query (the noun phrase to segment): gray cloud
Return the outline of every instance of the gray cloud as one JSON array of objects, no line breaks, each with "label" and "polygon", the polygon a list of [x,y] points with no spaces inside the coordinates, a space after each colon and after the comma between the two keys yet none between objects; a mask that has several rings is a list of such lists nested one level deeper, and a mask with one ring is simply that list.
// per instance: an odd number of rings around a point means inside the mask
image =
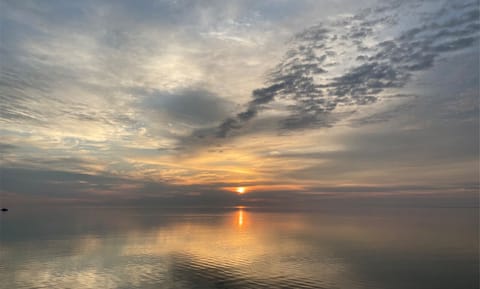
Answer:
[{"label": "gray cloud", "polygon": [[170,206],[181,205],[194,206],[234,206],[239,198],[234,194],[227,194],[218,187],[226,184],[221,183],[201,185],[182,185],[170,184],[161,180],[151,181],[133,179],[122,176],[103,174],[96,175],[57,170],[8,167],[2,166],[0,170],[0,191],[4,196],[3,201],[7,204],[16,205],[28,202],[25,197],[31,198],[32,202],[52,203],[54,201],[72,202],[77,205],[94,204],[103,205],[107,204],[111,205]]},{"label": "gray cloud", "polygon": [[355,118],[351,120],[351,125],[355,127],[359,127],[364,125],[375,124],[386,122],[393,118],[397,117],[401,117],[406,111],[413,109],[416,103],[411,101],[407,101],[409,102],[399,105],[398,105],[393,108],[386,111],[378,112],[371,114],[367,116]]},{"label": "gray cloud", "polygon": [[5,143],[0,143],[0,154],[7,153],[17,148],[17,146],[11,144]]},{"label": "gray cloud", "polygon": [[161,91],[155,91],[151,93],[146,93],[147,95],[142,101],[141,106],[144,111],[148,111],[159,116],[163,115],[169,121],[173,123],[176,122],[184,123],[193,126],[202,126],[218,122],[228,116],[230,110],[232,105],[229,101],[225,100],[206,90],[189,88],[190,89],[181,89],[173,92]]},{"label": "gray cloud", "polygon": [[[245,110],[232,117],[226,119],[218,128],[216,133],[217,137],[225,137],[233,130],[240,129],[270,103],[288,101],[287,110],[291,114],[282,121],[283,128],[290,129],[330,126],[338,120],[330,116],[340,106],[352,107],[372,104],[379,100],[385,90],[403,88],[411,79],[413,73],[431,68],[437,59],[447,53],[471,47],[478,41],[479,13],[476,4],[470,1],[461,5],[446,2],[435,12],[415,12],[423,19],[412,28],[405,30],[410,24],[398,22],[398,13],[403,13],[406,9],[410,12],[418,6],[396,3],[374,10],[365,10],[355,16],[331,23],[326,23],[309,28],[295,36],[293,40],[294,45],[287,53],[284,59],[269,75],[268,86],[253,91],[252,98]],[[390,38],[380,34],[390,30],[404,29],[390,40],[377,41],[381,38]],[[356,59],[350,64],[349,54],[356,50]],[[330,71],[334,72],[339,69],[343,71],[337,76],[330,77]],[[323,81],[316,80],[323,75]],[[369,42],[377,42],[372,46]]]},{"label": "gray cloud", "polygon": [[47,202],[49,198],[56,197],[70,198],[82,196],[88,197],[87,192],[92,188],[100,192],[111,187],[120,182],[118,178],[113,177],[99,176],[55,170],[35,169],[12,168],[3,166],[0,170],[2,177],[2,182],[0,187],[3,192],[31,196],[39,196],[44,197]]}]

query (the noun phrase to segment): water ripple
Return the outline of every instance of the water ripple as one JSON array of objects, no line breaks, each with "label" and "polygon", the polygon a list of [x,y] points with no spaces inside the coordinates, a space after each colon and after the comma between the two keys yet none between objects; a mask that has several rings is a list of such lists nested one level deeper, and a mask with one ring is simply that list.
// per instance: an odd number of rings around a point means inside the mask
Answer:
[{"label": "water ripple", "polygon": [[222,264],[216,264],[214,259],[202,259],[186,254],[180,253],[174,255],[172,261],[172,271],[174,278],[188,282],[192,288],[229,288],[233,289],[240,288],[282,288],[321,289],[332,289],[337,287],[327,287],[321,284],[322,282],[318,280],[308,279],[306,276],[300,277],[284,275],[268,276],[262,276],[256,273],[246,266],[226,266]]}]

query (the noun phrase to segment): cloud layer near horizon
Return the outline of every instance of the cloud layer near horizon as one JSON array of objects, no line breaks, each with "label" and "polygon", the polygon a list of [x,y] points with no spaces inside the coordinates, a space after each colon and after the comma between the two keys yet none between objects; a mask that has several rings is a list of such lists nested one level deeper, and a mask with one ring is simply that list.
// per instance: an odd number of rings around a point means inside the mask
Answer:
[{"label": "cloud layer near horizon", "polygon": [[247,186],[250,192],[243,202],[273,203],[324,198],[373,198],[386,195],[416,200],[417,195],[464,199],[466,193],[472,202],[478,189],[478,42],[480,23],[477,1],[336,1],[212,1],[208,3],[185,1],[160,1],[121,2],[44,3],[7,1],[2,4],[0,55],[0,98],[2,195],[17,201],[33,200],[96,203],[135,201],[143,204],[150,203],[232,204],[241,201],[230,193],[235,186]]}]

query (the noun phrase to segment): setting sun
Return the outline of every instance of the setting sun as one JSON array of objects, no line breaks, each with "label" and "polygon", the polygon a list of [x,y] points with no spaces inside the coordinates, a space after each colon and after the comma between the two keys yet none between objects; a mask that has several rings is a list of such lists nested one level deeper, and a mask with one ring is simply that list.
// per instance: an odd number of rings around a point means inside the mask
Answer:
[{"label": "setting sun", "polygon": [[241,194],[245,193],[245,188],[243,187],[238,187],[236,190],[237,193]]}]

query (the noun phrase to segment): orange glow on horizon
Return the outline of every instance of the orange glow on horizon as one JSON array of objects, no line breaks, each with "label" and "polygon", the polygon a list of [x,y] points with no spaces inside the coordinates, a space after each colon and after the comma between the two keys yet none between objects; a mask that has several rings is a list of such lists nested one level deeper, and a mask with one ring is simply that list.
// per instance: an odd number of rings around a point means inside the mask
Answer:
[{"label": "orange glow on horizon", "polygon": [[222,187],[220,188],[224,190],[230,192],[239,194],[243,194],[251,192],[263,192],[283,190],[300,191],[305,191],[305,190],[304,186],[300,185],[292,184],[280,184],[272,185],[268,184],[264,185],[259,184],[257,185],[250,184],[247,186],[238,187],[234,186],[228,186]]}]

